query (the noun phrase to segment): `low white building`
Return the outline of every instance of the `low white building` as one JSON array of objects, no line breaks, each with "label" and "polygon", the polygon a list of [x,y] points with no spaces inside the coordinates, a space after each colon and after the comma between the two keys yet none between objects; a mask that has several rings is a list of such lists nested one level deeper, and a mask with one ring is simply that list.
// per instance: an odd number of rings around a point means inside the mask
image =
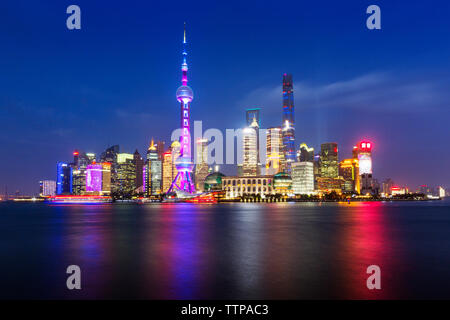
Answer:
[{"label": "low white building", "polygon": [[237,198],[243,196],[244,194],[249,195],[260,195],[262,199],[267,195],[274,195],[275,191],[273,183],[273,176],[251,176],[247,177],[222,177],[222,190],[225,191],[225,198],[230,199]]}]

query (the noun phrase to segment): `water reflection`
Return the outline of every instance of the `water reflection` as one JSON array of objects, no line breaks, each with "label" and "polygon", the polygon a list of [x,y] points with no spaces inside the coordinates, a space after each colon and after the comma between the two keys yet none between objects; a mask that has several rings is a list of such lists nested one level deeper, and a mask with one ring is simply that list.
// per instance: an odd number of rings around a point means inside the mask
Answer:
[{"label": "water reflection", "polygon": [[190,204],[164,204],[157,207],[147,206],[145,212],[148,216],[146,222],[150,226],[149,231],[146,235],[144,240],[146,244],[143,263],[146,267],[145,276],[148,286],[146,294],[154,298],[169,299],[187,299],[197,296],[208,297],[210,290],[210,275],[213,271],[212,258],[213,244],[211,240],[211,213],[206,210],[208,206],[201,206]]},{"label": "water reflection", "polygon": [[[450,247],[448,205],[408,204],[371,202],[367,203],[275,203],[271,204],[243,203],[212,205],[177,204],[121,205],[36,205],[32,208],[12,206],[0,216],[0,258],[4,292],[17,298],[78,298],[210,299],[312,299],[316,298],[363,299],[427,297],[437,298],[450,297],[450,275],[446,267],[450,262]],[[82,270],[82,291],[70,291],[65,288],[66,269],[69,264],[79,265]],[[373,264],[381,266],[382,291],[368,290],[366,286],[366,268]],[[26,292],[20,288],[28,287],[32,289]],[[29,274],[29,267],[36,271]]]}]

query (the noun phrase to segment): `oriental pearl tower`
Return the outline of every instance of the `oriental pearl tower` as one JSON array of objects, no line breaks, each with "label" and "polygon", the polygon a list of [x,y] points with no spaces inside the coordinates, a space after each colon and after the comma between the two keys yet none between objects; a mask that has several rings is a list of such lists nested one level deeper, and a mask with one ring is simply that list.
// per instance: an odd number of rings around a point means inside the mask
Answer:
[{"label": "oriental pearl tower", "polygon": [[190,123],[190,105],[193,98],[193,91],[187,84],[188,81],[187,76],[188,67],[186,57],[187,59],[186,42],[186,24],[184,24],[183,51],[183,61],[181,66],[182,74],[182,85],[177,90],[176,95],[177,99],[181,106],[181,123],[180,130],[181,128],[180,143],[180,155],[175,163],[177,171],[177,174],[170,187],[168,192],[181,191],[181,193],[193,194],[195,191],[192,172],[194,167],[191,156],[191,146]]}]

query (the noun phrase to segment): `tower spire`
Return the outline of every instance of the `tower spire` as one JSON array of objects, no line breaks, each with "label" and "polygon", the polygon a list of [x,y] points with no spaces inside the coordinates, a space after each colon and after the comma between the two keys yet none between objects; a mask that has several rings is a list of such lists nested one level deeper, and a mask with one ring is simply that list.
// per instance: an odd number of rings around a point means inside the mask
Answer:
[{"label": "tower spire", "polygon": [[184,22],[184,26],[183,43],[183,50],[182,55],[183,55],[182,72],[182,85],[186,86],[188,81],[187,78],[187,71],[188,69],[187,62],[186,39],[186,22]]}]

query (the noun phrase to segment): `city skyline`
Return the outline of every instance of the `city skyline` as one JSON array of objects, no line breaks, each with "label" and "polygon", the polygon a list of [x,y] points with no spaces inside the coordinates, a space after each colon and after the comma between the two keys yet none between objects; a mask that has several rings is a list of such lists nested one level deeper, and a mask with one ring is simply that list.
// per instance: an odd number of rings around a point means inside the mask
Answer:
[{"label": "city skyline", "polygon": [[[383,54],[388,57],[385,69],[370,59],[376,59],[376,54],[367,56],[367,61],[359,60],[352,72],[342,70],[350,57],[336,56],[342,65],[324,73],[322,63],[309,67],[309,59],[294,59],[295,54],[289,54],[287,63],[278,59],[269,60],[264,51],[253,65],[248,66],[248,53],[234,54],[232,60],[219,50],[217,55],[222,59],[204,59],[212,50],[205,47],[209,44],[220,48],[210,32],[202,30],[208,21],[192,22],[186,19],[191,29],[190,37],[194,38],[190,56],[195,67],[192,71],[196,90],[196,104],[191,121],[203,120],[205,128],[243,128],[245,123],[245,109],[260,107],[262,128],[281,125],[281,75],[286,72],[294,75],[294,102],[296,109],[295,150],[303,142],[319,151],[321,143],[338,142],[341,159],[350,158],[353,145],[364,138],[374,143],[374,170],[379,180],[390,178],[402,185],[407,185],[411,188],[424,184],[448,186],[449,174],[444,165],[450,161],[450,152],[442,147],[449,137],[444,125],[449,119],[447,94],[443,88],[448,82],[448,73],[441,70],[449,63],[441,59],[440,67],[417,59],[412,52],[408,62],[401,61],[399,48]],[[177,72],[180,32],[180,21],[167,28],[164,35],[146,46],[136,65],[128,60],[121,60],[119,55],[131,56],[123,50],[109,57],[120,63],[117,83],[124,85],[124,76],[134,89],[126,85],[118,102],[110,102],[119,96],[111,92],[117,85],[105,79],[111,64],[105,63],[91,73],[101,84],[95,85],[74,70],[74,80],[57,72],[56,68],[50,68],[50,72],[37,87],[31,87],[40,75],[31,73],[21,86],[25,92],[18,92],[19,87],[10,65],[6,70],[12,83],[2,82],[2,136],[6,153],[2,160],[11,165],[1,169],[1,194],[6,184],[11,194],[18,189],[25,193],[36,193],[39,180],[54,179],[56,162],[69,160],[74,149],[100,154],[109,145],[119,144],[124,152],[132,152],[137,148],[143,155],[152,136],[169,144],[170,132],[177,127],[178,104],[173,101],[178,77]],[[392,44],[380,35],[373,35],[363,28],[364,17],[361,13],[361,30],[343,33],[351,38],[362,32],[372,46]],[[93,44],[85,39],[93,39],[86,34],[91,30],[88,24],[79,35],[54,33],[60,42],[64,36],[84,48]],[[225,78],[211,84],[206,82],[214,75],[205,71],[219,67],[220,61],[236,64],[231,70],[225,71]],[[255,74],[243,76],[242,81],[225,88],[225,95],[233,94],[231,99],[216,96],[230,80],[238,67]],[[33,64],[20,64],[19,75],[28,66],[33,70],[51,63],[39,55],[53,50],[50,46],[37,53]],[[132,69],[150,55],[152,46],[163,45],[160,54],[168,56],[147,64],[141,69]],[[273,47],[278,40],[271,31],[265,38],[271,52],[280,53]],[[88,62],[82,53],[78,58],[68,54],[75,66]],[[230,39],[230,35],[217,30],[236,49],[242,39]],[[327,44],[311,50],[313,54],[326,55]],[[143,43],[143,39],[131,39],[129,45],[136,48]],[[289,35],[299,41],[307,35],[293,31]],[[246,33],[258,39],[253,27],[247,26]],[[94,23],[94,32],[98,35],[106,31]],[[62,84],[52,91],[58,76],[62,76]],[[264,59],[265,74],[256,70]],[[165,74],[154,64],[162,61],[160,69],[172,70]],[[226,104],[231,104],[231,112],[221,111]],[[22,57],[12,58],[18,63],[28,55],[24,52]],[[40,39],[38,34],[29,34],[33,40]],[[322,61],[325,66],[332,61],[325,57]],[[400,11],[398,7],[386,4],[386,7]],[[120,36],[137,26],[132,24]],[[301,30],[292,21],[293,30]],[[406,71],[408,64],[416,67]],[[78,111],[85,113],[82,117],[77,115]],[[432,56],[436,48],[427,53]],[[36,92],[40,86],[44,93]],[[81,4],[85,8],[97,8]],[[397,60],[396,68],[391,64]],[[12,44],[6,41],[6,48]],[[221,24],[214,29],[225,27]],[[110,44],[103,43],[107,49]]]}]

